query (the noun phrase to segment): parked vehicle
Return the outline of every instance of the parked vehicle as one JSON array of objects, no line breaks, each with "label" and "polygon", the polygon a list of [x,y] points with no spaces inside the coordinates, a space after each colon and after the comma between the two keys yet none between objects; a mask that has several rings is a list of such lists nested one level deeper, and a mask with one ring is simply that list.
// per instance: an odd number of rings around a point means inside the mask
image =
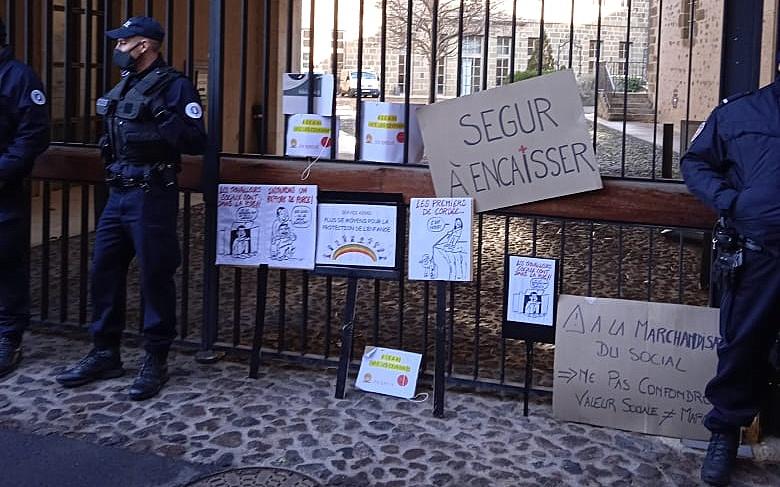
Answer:
[{"label": "parked vehicle", "polygon": [[[370,70],[362,70],[361,91],[362,97],[371,97],[378,98],[380,94],[380,88],[379,79],[376,73]],[[340,92],[342,96],[346,96],[353,97],[357,96],[358,82],[359,71],[355,70],[347,73],[340,82]]]}]

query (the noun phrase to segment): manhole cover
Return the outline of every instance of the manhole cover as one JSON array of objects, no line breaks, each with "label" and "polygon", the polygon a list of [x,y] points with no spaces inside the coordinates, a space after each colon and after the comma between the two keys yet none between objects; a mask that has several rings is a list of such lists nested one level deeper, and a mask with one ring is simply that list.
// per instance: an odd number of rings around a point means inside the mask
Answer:
[{"label": "manhole cover", "polygon": [[235,469],[208,475],[186,485],[188,487],[321,487],[320,483],[308,476],[290,470],[266,467]]}]

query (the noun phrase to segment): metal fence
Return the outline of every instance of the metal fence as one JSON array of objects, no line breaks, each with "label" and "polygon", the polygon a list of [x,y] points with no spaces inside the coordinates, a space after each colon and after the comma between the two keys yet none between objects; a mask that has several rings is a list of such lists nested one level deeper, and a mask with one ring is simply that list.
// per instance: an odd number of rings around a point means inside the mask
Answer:
[{"label": "metal fence", "polygon": [[[488,88],[564,66],[576,72],[603,174],[620,179],[660,180],[659,116],[670,116],[659,101],[662,45],[664,41],[663,1],[571,1],[567,16],[560,16],[562,2],[542,1],[540,10],[532,13],[523,2],[500,3],[495,0],[352,0],[270,0],[225,2],[217,0],[67,0],[25,1],[5,0],[0,6],[19,57],[38,69],[50,94],[54,137],[59,145],[84,149],[84,160],[94,159],[93,145],[101,132],[93,102],[119,78],[109,63],[112,46],[103,33],[133,14],[156,16],[169,32],[164,44],[165,59],[192,78],[202,93],[211,142],[203,163],[203,181],[183,189],[179,231],[183,248],[183,264],[179,271],[179,317],[182,339],[204,348],[248,349],[258,316],[256,271],[214,267],[216,188],[227,156],[293,160],[284,156],[285,117],[281,108],[280,79],[284,72],[330,72],[336,81],[330,115],[343,117],[343,131],[331,130],[332,140],[354,141],[352,150],[337,152],[335,144],[323,160],[360,165],[362,77],[358,77],[355,100],[337,96],[342,73],[375,69],[380,81],[380,100],[404,102],[407,119],[412,101],[427,103]],[[475,283],[449,285],[448,369],[452,380],[505,385],[521,382],[525,351],[501,336],[500,317],[504,255],[511,253],[556,257],[561,263],[560,290],[568,293],[698,304],[707,302],[700,271],[703,232],[678,232],[667,224],[646,225],[629,218],[614,221],[594,213],[587,221],[493,211],[478,217]],[[86,324],[89,319],[88,273],[94,225],[104,194],[99,172],[75,155],[72,176],[43,176],[33,182],[32,257],[33,295],[38,319],[47,324]],[[262,339],[266,355],[300,360],[335,360],[344,281],[302,272],[272,271]],[[433,354],[430,327],[435,294],[430,285],[401,279],[396,282],[365,281],[360,284],[355,350],[366,344],[387,345],[423,352],[427,366]],[[643,65],[654,108],[654,121],[643,126],[646,137],[632,136],[625,118],[620,129],[599,122],[599,74],[606,50],[614,50],[628,80],[636,64]],[[127,329],[142,323],[141,300],[136,273],[131,270],[127,295]],[[539,368],[541,386],[551,385],[551,350],[544,349]],[[693,107],[689,64],[684,92],[686,121]],[[684,2],[690,22],[689,36],[693,40],[696,3]],[[404,165],[423,166],[425,161],[411,161],[406,147]],[[693,42],[688,42],[687,55],[692,58]],[[318,42],[323,30],[328,43]]]}]

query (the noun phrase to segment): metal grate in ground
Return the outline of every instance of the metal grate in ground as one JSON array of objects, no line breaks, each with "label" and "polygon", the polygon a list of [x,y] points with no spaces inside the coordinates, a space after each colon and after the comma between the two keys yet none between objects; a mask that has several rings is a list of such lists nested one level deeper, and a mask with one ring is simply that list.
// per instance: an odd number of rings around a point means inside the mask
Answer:
[{"label": "metal grate in ground", "polygon": [[321,487],[320,483],[310,477],[291,470],[269,467],[253,467],[233,469],[206,476],[187,484],[187,487]]}]

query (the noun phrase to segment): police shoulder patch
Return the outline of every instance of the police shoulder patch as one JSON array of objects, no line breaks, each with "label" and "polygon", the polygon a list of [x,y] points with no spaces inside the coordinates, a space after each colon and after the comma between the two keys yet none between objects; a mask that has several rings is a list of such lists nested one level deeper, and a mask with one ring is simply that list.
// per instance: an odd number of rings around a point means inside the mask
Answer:
[{"label": "police shoulder patch", "polygon": [[41,90],[32,90],[30,94],[31,101],[37,105],[44,105],[46,102],[46,98],[44,94]]},{"label": "police shoulder patch", "polygon": [[201,106],[195,102],[191,102],[186,106],[185,111],[186,115],[190,118],[196,119],[200,119],[202,117],[203,113]]}]

